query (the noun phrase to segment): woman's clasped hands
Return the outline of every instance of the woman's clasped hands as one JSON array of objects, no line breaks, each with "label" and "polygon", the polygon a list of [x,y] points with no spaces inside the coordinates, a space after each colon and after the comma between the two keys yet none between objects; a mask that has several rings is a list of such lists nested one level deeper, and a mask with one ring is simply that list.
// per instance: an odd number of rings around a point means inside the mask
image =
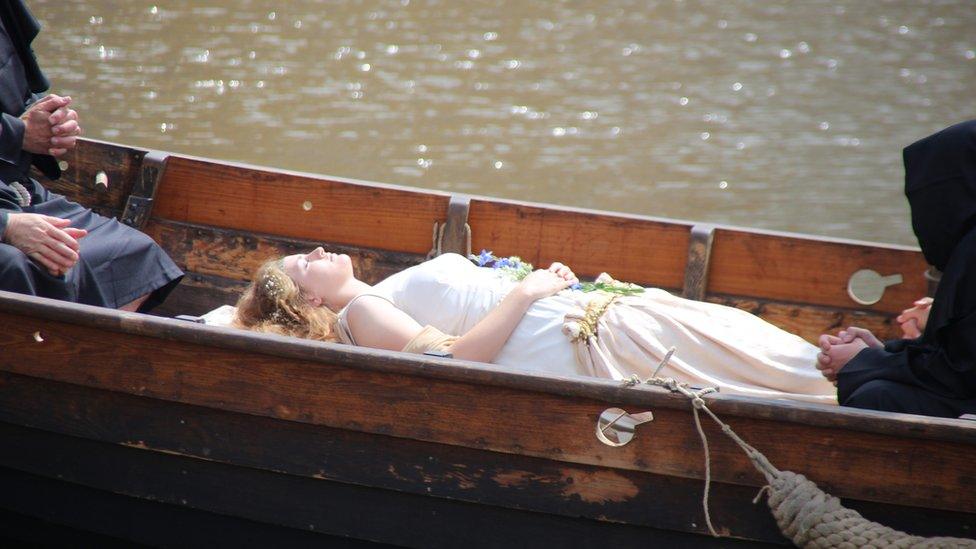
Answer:
[{"label": "woman's clasped hands", "polygon": [[569,267],[556,261],[546,270],[539,269],[534,271],[525,277],[516,288],[530,299],[535,300],[553,295],[560,291],[578,283],[578,279]]}]

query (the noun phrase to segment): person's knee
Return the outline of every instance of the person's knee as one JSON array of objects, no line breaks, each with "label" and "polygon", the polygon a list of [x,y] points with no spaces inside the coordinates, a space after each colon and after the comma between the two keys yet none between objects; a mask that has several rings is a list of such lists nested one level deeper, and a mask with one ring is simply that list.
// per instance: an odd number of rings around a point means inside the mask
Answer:
[{"label": "person's knee", "polygon": [[910,389],[899,383],[886,380],[876,379],[867,382],[860,386],[843,402],[844,406],[866,409],[896,412],[903,412],[912,407]]},{"label": "person's knee", "polygon": [[858,388],[842,403],[844,406],[890,412],[897,412],[942,417],[958,417],[960,413],[956,407],[922,388],[887,380],[876,379],[867,382]]},{"label": "person's knee", "polygon": [[7,244],[0,244],[0,289],[13,292],[35,294],[32,268],[30,260],[25,254],[15,247]]}]

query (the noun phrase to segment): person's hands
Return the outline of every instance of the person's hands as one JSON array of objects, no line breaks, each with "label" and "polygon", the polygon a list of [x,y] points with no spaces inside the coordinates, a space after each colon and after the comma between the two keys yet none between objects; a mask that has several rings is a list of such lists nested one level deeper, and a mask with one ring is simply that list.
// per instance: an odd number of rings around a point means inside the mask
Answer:
[{"label": "person's hands", "polygon": [[570,281],[570,286],[579,282],[576,276],[568,266],[558,262],[554,262],[549,267],[548,271],[552,272],[563,278],[565,280]]},{"label": "person's hands", "polygon": [[[64,154],[75,147],[78,136],[82,135],[82,129],[79,122],[79,118],[76,111],[66,105],[59,108],[52,113],[49,119],[52,134],[50,154],[56,157],[60,156]],[[71,98],[66,96],[66,98],[70,105]]]},{"label": "person's hands", "polygon": [[920,337],[925,328],[933,301],[932,298],[927,297],[914,301],[913,307],[903,310],[901,314],[895,318],[900,325],[905,339],[914,339]]},{"label": "person's hands", "polygon": [[553,295],[577,282],[575,276],[570,272],[568,278],[563,275],[551,270],[536,270],[525,277],[519,284],[516,289],[532,301]]},{"label": "person's hands", "polygon": [[61,276],[78,261],[78,240],[87,234],[86,230],[69,227],[70,220],[32,213],[9,213],[7,225],[3,235],[3,241],[13,245],[42,266],[53,276]]},{"label": "person's hands", "polygon": [[56,157],[63,155],[75,146],[77,138],[81,133],[77,112],[69,108],[71,98],[51,94],[32,104],[20,118],[24,121],[25,127],[23,145],[23,149],[29,152],[37,154],[49,154]]},{"label": "person's hands", "polygon": [[833,382],[836,386],[838,373],[854,356],[864,349],[869,347],[869,344],[859,337],[853,338],[849,341],[844,341],[841,337],[824,334],[819,339],[820,352],[818,353],[816,366],[828,381]]},{"label": "person's hands", "polygon": [[883,348],[884,346],[883,342],[881,341],[868,330],[861,328],[852,326],[839,332],[837,337],[844,343],[851,343],[857,340],[862,340],[866,347],[877,348]]}]

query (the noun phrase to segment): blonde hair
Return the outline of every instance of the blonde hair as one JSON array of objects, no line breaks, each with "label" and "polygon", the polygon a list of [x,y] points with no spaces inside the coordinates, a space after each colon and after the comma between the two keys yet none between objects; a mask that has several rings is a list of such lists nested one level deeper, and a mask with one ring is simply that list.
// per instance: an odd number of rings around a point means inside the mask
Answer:
[{"label": "blonde hair", "polygon": [[338,341],[337,330],[338,317],[335,312],[324,306],[315,306],[308,302],[298,286],[284,271],[283,258],[266,261],[257,271],[253,279],[237,302],[237,310],[233,324],[238,327],[256,331],[326,341]]}]

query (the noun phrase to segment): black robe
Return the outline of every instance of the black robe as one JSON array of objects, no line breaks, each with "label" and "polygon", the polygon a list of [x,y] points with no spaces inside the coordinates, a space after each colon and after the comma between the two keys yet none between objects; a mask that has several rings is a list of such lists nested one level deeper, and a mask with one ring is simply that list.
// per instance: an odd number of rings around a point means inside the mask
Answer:
[{"label": "black robe", "polygon": [[[14,212],[35,213],[70,219],[72,227],[87,229],[88,235],[79,240],[79,260],[64,276],[54,277],[12,245],[0,242],[0,289],[114,308],[127,304],[144,295],[151,294],[139,310],[146,311],[159,304],[184,275],[156,243],[146,235],[113,219],[102,217],[60,195],[50,192],[28,175],[32,162],[48,177],[55,178],[61,174],[54,159],[45,155],[33,155],[23,150],[24,123],[18,118],[49,84],[35,61],[30,45],[40,27],[21,0],[3,0],[0,6],[0,112],[0,237],[6,229],[7,215]],[[31,205],[21,207],[16,190],[9,183],[21,183],[31,195]]]},{"label": "black robe", "polygon": [[913,228],[927,261],[943,272],[923,334],[917,339],[888,341],[883,349],[866,349],[857,354],[838,374],[838,397],[842,405],[946,417],[956,417],[965,413],[976,413],[976,120],[955,125],[911,145],[904,150],[906,177],[905,192],[910,204]]}]

